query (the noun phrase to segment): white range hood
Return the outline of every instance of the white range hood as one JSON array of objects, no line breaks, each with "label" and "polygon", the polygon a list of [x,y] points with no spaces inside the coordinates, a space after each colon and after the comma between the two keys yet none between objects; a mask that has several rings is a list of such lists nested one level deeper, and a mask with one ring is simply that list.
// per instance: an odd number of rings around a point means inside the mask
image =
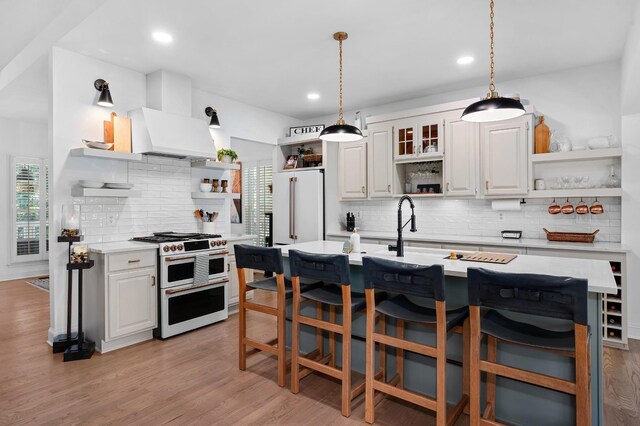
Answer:
[{"label": "white range hood", "polygon": [[141,108],[128,113],[132,121],[132,149],[134,153],[149,154],[181,158],[215,158],[217,151],[205,120],[170,113],[148,108]]},{"label": "white range hood", "polygon": [[208,127],[208,122],[203,115],[202,119],[192,118],[192,94],[191,80],[186,76],[165,70],[159,70],[146,76],[147,90],[147,99],[146,106],[129,112],[129,116],[132,120],[132,152],[137,153],[191,159],[216,158],[216,148]]}]

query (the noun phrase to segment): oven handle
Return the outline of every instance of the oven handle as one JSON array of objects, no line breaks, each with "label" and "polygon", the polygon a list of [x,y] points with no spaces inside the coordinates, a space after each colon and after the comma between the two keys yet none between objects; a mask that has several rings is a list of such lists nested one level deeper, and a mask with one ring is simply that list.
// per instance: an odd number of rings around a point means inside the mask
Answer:
[{"label": "oven handle", "polygon": [[[194,256],[173,257],[168,257],[164,258],[165,262],[179,261],[180,260],[194,259],[196,258],[195,254]],[[226,251],[221,251],[208,254],[211,256],[227,255],[229,252],[225,250]]]},{"label": "oven handle", "polygon": [[191,286],[177,289],[169,289],[165,290],[165,294],[170,295],[193,290],[196,289],[210,286],[229,282],[229,280],[227,279],[222,279],[218,280],[212,281],[206,284],[202,284],[192,285]]}]

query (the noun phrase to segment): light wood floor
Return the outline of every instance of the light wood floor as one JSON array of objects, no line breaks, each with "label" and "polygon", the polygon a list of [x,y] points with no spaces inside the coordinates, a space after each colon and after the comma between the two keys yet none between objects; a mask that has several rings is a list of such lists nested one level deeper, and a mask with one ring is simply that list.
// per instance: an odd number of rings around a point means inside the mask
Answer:
[{"label": "light wood floor", "polygon": [[[340,416],[340,386],[316,374],[303,379],[300,394],[296,395],[276,385],[276,366],[273,359],[260,355],[251,357],[248,371],[242,372],[237,369],[237,316],[233,315],[227,321],[163,341],[151,341],[103,355],[96,354],[91,360],[63,363],[61,354],[53,355],[45,342],[49,321],[49,294],[20,281],[0,282],[0,424],[191,424],[289,424],[304,425],[327,424],[362,424],[364,408],[361,399],[357,400],[351,419]],[[640,342],[632,342],[630,352],[605,350],[606,425],[640,424]],[[433,425],[435,419],[429,412],[387,397],[376,409],[376,425]],[[255,315],[250,320],[249,332],[254,335],[272,337],[273,323]],[[468,420],[462,416],[457,425],[467,424]]]}]

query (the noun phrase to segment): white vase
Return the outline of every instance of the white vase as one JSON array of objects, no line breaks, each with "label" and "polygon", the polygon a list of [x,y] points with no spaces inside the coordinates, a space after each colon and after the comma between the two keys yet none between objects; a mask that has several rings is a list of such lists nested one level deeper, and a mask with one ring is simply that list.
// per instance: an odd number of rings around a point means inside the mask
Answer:
[{"label": "white vase", "polygon": [[215,234],[216,232],[216,223],[214,222],[204,222],[202,223],[203,227],[203,233],[206,234]]},{"label": "white vase", "polygon": [[232,157],[228,155],[223,155],[221,159],[221,162],[224,163],[231,163],[232,161]]}]

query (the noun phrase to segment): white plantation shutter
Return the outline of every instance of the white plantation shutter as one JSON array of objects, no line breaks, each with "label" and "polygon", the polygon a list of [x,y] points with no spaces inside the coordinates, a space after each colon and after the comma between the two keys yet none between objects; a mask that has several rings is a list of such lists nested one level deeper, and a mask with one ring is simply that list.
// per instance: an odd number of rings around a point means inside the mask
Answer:
[{"label": "white plantation shutter", "polygon": [[11,161],[12,181],[12,227],[11,240],[12,252],[11,261],[16,262],[43,260],[48,257],[48,168],[44,160],[36,158],[18,157],[13,157]]},{"label": "white plantation shutter", "polygon": [[243,163],[242,192],[242,204],[243,220],[245,227],[245,232],[249,234],[258,235],[257,245],[266,246],[266,238],[269,232],[269,217],[264,213],[272,211],[272,195],[269,190],[269,186],[272,182],[272,165],[270,160],[261,161],[247,162]]}]

